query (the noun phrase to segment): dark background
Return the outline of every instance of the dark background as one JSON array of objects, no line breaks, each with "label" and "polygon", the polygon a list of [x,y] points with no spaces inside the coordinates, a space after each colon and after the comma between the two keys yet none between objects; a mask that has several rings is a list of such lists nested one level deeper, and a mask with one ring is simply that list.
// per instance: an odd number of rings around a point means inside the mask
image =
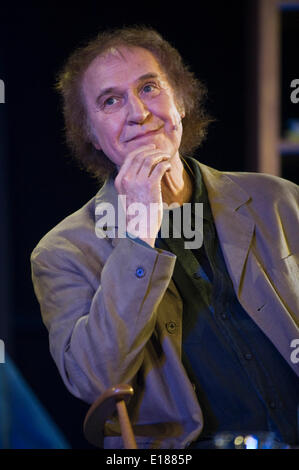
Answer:
[{"label": "dark background", "polygon": [[[39,6],[28,3],[26,7],[17,5],[1,6],[0,17],[0,78],[5,81],[6,103],[0,106],[0,149],[7,158],[1,158],[1,169],[2,222],[1,303],[2,327],[0,338],[5,340],[6,350],[51,416],[74,448],[89,448],[82,434],[82,423],[88,406],[70,395],[63,384],[49,353],[47,332],[41,321],[39,307],[32,288],[29,259],[31,251],[43,235],[61,220],[79,208],[97,192],[98,187],[90,177],[80,171],[69,157],[69,152],[64,143],[62,118],[59,99],[54,89],[55,75],[70,52],[104,28],[142,23],[154,27],[179,50],[186,61],[207,86],[209,91],[208,110],[217,119],[210,129],[208,139],[195,156],[202,161],[221,170],[247,170],[246,151],[246,104],[250,98],[250,85],[248,81],[248,58],[251,46],[247,39],[252,1],[238,1],[195,2],[188,5],[174,3],[159,5],[151,2],[139,4],[91,1],[82,2],[82,6],[61,6],[53,2]],[[283,95],[285,115],[298,115],[298,107],[289,103],[289,82],[285,81]],[[291,65],[290,78],[299,78],[295,51],[296,42],[287,59],[287,66]]]}]

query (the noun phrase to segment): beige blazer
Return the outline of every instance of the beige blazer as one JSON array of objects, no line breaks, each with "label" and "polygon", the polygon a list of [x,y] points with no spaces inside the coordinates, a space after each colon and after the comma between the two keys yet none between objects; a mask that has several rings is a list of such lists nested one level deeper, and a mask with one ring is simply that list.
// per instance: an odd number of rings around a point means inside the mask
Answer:
[{"label": "beige blazer", "polygon": [[[65,384],[71,393],[91,404],[107,387],[123,382],[131,383],[136,392],[128,405],[139,448],[184,448],[199,436],[203,426],[203,416],[192,385],[181,363],[182,300],[172,280],[176,256],[169,252],[144,246],[130,239],[118,237],[118,226],[109,227],[105,238],[100,239],[95,235],[96,205],[104,201],[114,204],[117,219],[117,193],[111,180],[105,183],[96,196],[80,209],[62,221],[43,238],[34,250],[31,257],[34,288],[41,307],[42,318],[49,332],[50,350]],[[279,178],[263,174],[228,172],[223,173],[199,163],[207,189],[217,231],[228,269],[240,302],[251,317],[270,339],[298,375],[299,364],[295,361],[291,342],[299,338],[299,219],[298,214],[299,188],[295,184]],[[105,448],[122,448],[117,421],[107,423]],[[139,278],[135,273],[142,266],[145,275]]]}]

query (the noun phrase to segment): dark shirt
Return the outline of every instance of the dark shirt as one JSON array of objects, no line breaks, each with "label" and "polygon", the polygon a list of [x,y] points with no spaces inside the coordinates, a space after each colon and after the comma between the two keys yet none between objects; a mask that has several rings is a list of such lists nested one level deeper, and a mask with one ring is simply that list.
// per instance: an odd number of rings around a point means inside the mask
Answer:
[{"label": "dark shirt", "polygon": [[170,238],[161,238],[161,230],[158,235],[155,246],[169,251],[175,254],[177,258],[173,275],[173,280],[183,300],[183,331],[182,360],[188,374],[194,385],[203,413],[204,427],[196,446],[200,447],[217,433],[225,431],[246,432],[270,431],[275,433],[277,439],[292,445],[298,443],[297,426],[297,411],[299,392],[299,380],[285,360],[271,342],[241,306],[234,291],[225,263],[212,216],[207,193],[198,164],[193,158],[187,158],[184,164],[194,181],[192,220],[194,229],[194,203],[203,202],[203,245],[197,249],[186,249],[184,236],[177,238],[171,238],[172,223],[170,218]]}]

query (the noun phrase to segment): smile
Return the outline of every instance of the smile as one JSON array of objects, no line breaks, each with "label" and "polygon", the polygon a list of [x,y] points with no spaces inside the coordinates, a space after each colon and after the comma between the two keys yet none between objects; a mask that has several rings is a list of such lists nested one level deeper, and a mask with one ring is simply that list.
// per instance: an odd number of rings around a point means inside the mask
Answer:
[{"label": "smile", "polygon": [[127,142],[129,142],[137,140],[144,138],[153,136],[159,134],[161,130],[161,128],[158,128],[158,129],[151,131],[147,132],[143,134],[138,135],[128,140]]}]

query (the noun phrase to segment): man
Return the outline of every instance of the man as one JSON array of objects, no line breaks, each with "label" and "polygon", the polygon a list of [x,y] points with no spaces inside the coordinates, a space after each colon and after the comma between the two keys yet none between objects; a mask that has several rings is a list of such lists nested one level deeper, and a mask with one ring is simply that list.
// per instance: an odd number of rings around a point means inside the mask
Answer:
[{"label": "man", "polygon": [[[298,187],[292,183],[269,175],[218,172],[187,156],[202,141],[209,120],[201,105],[205,90],[183,63],[177,51],[158,34],[147,28],[124,28],[104,33],[71,56],[59,77],[58,87],[64,97],[64,111],[68,140],[81,164],[97,178],[106,181],[97,195],[82,208],[61,222],[41,240],[31,256],[34,288],[41,307],[44,322],[49,331],[51,352],[69,392],[91,404],[105,389],[119,383],[131,383],[136,393],[128,405],[139,448],[213,448],[215,435],[221,432],[273,432],[278,440],[295,446],[297,437],[298,363],[293,359],[291,343],[298,337],[299,298],[298,293]],[[182,230],[176,237],[175,213],[182,212],[187,204],[191,205],[191,223],[195,233],[200,220],[204,243],[191,249],[186,247],[186,234]],[[111,419],[106,428],[105,448],[122,447],[117,421]],[[132,233],[132,208],[137,202],[142,205],[141,231],[137,237]],[[103,219],[103,207],[114,209],[115,217],[97,232],[98,225]],[[169,217],[169,233],[166,237],[161,230],[165,216]],[[202,204],[204,214],[198,218],[197,206]],[[155,205],[156,211],[151,214],[151,204]]]}]

